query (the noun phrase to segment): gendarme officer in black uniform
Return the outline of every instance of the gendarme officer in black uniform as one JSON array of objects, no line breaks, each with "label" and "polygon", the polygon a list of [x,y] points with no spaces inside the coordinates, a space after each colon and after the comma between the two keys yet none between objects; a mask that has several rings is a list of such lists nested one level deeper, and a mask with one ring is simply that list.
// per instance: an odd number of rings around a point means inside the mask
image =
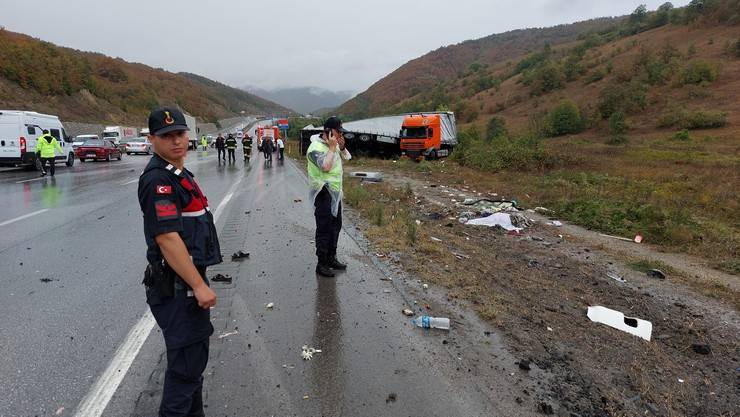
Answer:
[{"label": "gendarme officer in black uniform", "polygon": [[159,415],[163,417],[178,416],[204,416],[202,397],[203,372],[206,368],[209,352],[209,338],[213,332],[209,309],[216,304],[216,295],[209,286],[205,267],[222,262],[217,234],[207,199],[189,171],[184,166],[189,141],[187,124],[182,113],[175,108],[159,108],[149,115],[150,142],[155,153],[139,179],[138,198],[143,213],[148,265],[145,274],[146,300],[163,334],[167,351],[167,366]]}]

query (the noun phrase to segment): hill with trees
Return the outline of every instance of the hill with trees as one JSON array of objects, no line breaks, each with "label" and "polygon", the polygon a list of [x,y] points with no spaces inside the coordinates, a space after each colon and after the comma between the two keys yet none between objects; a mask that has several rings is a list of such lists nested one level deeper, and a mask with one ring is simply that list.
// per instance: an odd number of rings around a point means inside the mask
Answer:
[{"label": "hill with trees", "polygon": [[59,115],[64,121],[82,121],[90,123],[115,123],[143,125],[151,109],[159,105],[175,105],[204,122],[211,122],[243,113],[250,114],[280,115],[293,114],[289,109],[243,91],[194,74],[181,73],[177,74],[136,63],[130,63],[118,58],[62,47],[21,34],[8,31],[0,28],[0,108],[13,109],[24,109]]}]

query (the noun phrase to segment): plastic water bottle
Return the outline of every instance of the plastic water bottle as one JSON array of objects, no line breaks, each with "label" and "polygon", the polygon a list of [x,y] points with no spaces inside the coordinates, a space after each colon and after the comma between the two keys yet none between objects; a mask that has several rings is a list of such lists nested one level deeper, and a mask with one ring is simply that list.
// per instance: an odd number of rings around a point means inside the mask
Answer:
[{"label": "plastic water bottle", "polygon": [[433,328],[446,330],[450,330],[450,322],[449,318],[439,318],[427,316],[420,316],[413,319],[412,322],[416,326],[428,329]]}]

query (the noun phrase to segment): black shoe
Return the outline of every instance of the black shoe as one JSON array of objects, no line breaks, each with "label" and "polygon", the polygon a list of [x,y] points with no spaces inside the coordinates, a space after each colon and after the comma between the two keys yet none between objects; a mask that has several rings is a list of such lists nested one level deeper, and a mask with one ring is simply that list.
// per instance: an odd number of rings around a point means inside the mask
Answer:
[{"label": "black shoe", "polygon": [[46,173],[44,172],[42,172],[40,176],[42,177],[46,176]]},{"label": "black shoe", "polygon": [[341,262],[335,257],[334,257],[329,260],[328,266],[333,269],[336,270],[342,270],[342,271],[347,269],[347,265]]},{"label": "black shoe", "polygon": [[318,263],[316,267],[316,274],[326,277],[335,277],[336,275],[328,265],[325,265],[321,263]]}]

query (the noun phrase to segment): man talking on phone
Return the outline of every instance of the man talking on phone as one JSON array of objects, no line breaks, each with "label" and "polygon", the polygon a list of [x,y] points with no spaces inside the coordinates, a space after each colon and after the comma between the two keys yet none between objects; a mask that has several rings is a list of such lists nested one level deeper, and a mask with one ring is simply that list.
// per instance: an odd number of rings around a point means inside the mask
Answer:
[{"label": "man talking on phone", "polygon": [[311,137],[312,142],[307,151],[307,168],[310,191],[309,198],[314,204],[314,214],[316,222],[316,230],[315,241],[318,260],[316,271],[318,275],[326,277],[334,277],[337,270],[345,270],[347,266],[337,259],[337,244],[342,225],[342,183],[343,175],[342,158],[349,160],[351,155],[345,146],[344,130],[340,119],[332,115],[324,122],[322,134]]}]

